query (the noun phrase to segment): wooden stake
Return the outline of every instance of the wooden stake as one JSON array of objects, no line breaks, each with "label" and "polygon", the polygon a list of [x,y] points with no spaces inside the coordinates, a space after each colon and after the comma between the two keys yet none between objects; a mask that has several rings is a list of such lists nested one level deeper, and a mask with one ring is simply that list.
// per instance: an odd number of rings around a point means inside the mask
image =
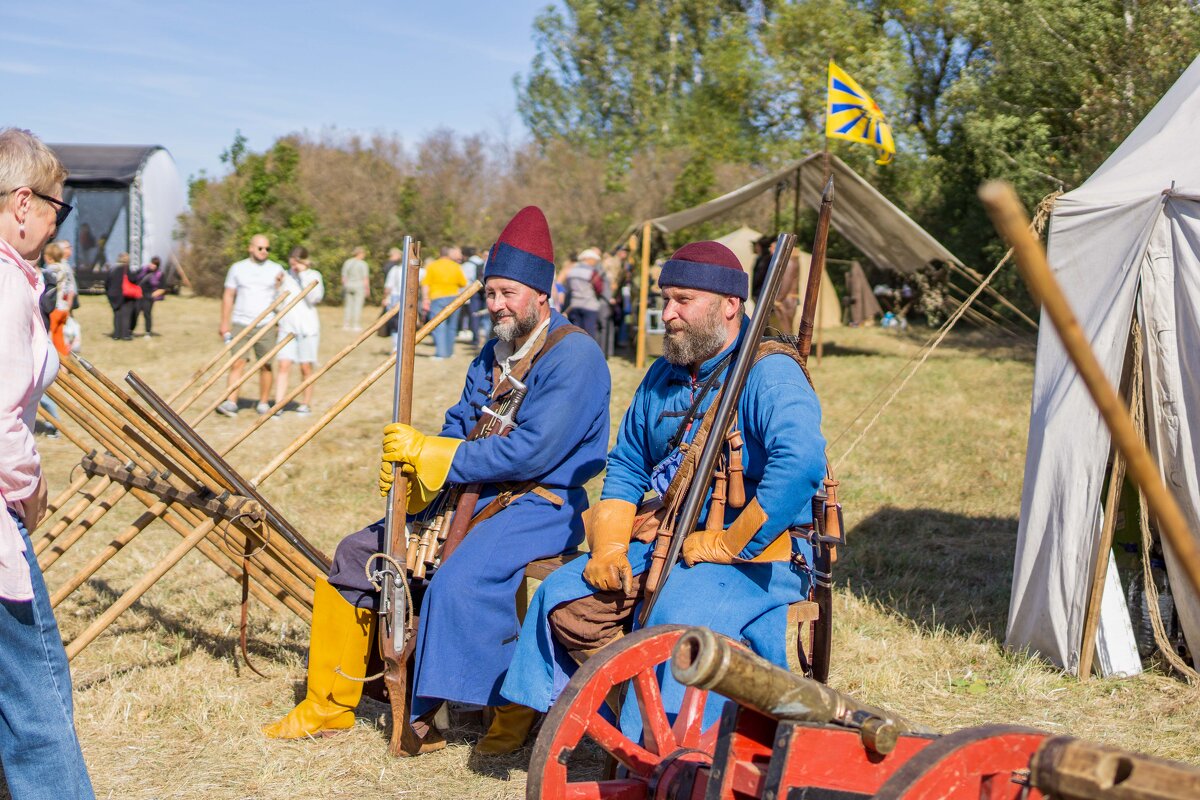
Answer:
[{"label": "wooden stake", "polygon": [[1125,463],[1119,452],[1115,452],[1104,512],[1105,516],[1093,563],[1080,652],[1078,675],[1080,681],[1087,681],[1091,675],[1104,588],[1107,577],[1116,522],[1117,510],[1125,475]]},{"label": "wooden stake", "polygon": [[1029,221],[1014,190],[1008,184],[994,181],[984,185],[978,192],[996,228],[1012,247],[1022,276],[1034,298],[1040,302],[1053,323],[1059,338],[1087,387],[1111,433],[1114,444],[1126,462],[1128,472],[1141,490],[1164,538],[1173,550],[1194,591],[1200,596],[1200,552],[1178,503],[1163,482],[1158,468],[1135,428],[1126,408],[1109,382],[1067,300],[1052,273],[1040,244],[1029,230]]}]

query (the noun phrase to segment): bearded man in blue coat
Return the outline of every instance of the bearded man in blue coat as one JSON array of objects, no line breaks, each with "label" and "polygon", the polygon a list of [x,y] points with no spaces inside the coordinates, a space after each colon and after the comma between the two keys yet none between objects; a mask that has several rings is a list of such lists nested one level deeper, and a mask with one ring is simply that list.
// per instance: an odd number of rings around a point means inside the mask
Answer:
[{"label": "bearded man in blue coat", "polygon": [[[445,741],[431,724],[432,713],[446,700],[499,707],[491,730],[476,747],[486,753],[498,739],[503,750],[505,731],[534,712],[506,703],[498,693],[518,638],[515,594],[529,562],[558,555],[583,540],[581,515],[589,503],[582,485],[603,469],[609,433],[610,378],[602,352],[591,338],[573,326],[548,304],[555,274],[551,239],[544,214],[531,205],[511,219],[491,251],[482,276],[495,335],[471,364],[459,402],[447,411],[440,435],[427,436],[406,424],[386,426],[379,488],[385,495],[397,467],[409,475],[408,513],[419,514],[446,484],[482,484],[474,525],[455,551],[435,572],[422,597],[414,660],[412,714],[423,752],[444,747]],[[283,719],[263,729],[268,738],[299,738],[352,727],[366,672],[379,596],[365,576],[364,566],[371,555],[384,549],[382,520],[345,538],[337,548],[329,578],[316,584],[306,698]],[[494,405],[510,371],[524,374],[527,394],[509,434],[467,440],[485,406]],[[524,486],[524,494],[511,496],[513,486]]]},{"label": "bearded man in blue coat", "polygon": [[[717,242],[696,242],[680,248],[664,266],[659,281],[664,297],[664,357],[649,367],[621,423],[617,443],[609,456],[601,500],[584,516],[590,553],[551,574],[535,594],[501,693],[508,700],[542,712],[547,711],[581,661],[634,627],[654,538],[634,532],[640,502],[664,492],[680,462],[680,444],[691,440],[725,377],[748,326],[743,309],[749,281],[732,251]],[[745,503],[739,509],[727,504],[722,520],[707,524],[711,507],[707,501],[697,530],[685,539],[682,564],[671,571],[645,624],[698,624],[749,644],[755,652],[786,668],[785,634],[788,605],[807,598],[812,579],[813,551],[806,538],[791,535],[793,530],[812,521],[812,501],[826,473],[819,403],[796,357],[780,347],[755,362],[737,407],[735,429],[740,433]],[[663,677],[662,698],[669,715],[678,711],[684,689],[667,674]],[[621,728],[636,739],[642,723],[632,694],[622,709]],[[707,723],[719,716],[719,703],[709,703]]]}]

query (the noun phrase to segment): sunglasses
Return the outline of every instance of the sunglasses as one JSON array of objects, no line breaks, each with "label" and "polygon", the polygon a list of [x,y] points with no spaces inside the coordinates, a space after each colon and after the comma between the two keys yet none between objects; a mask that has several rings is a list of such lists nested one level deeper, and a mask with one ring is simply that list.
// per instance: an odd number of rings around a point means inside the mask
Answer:
[{"label": "sunglasses", "polygon": [[73,206],[60,200],[37,192],[30,188],[31,194],[55,206],[56,212],[56,226],[61,226],[68,217],[73,209]]}]

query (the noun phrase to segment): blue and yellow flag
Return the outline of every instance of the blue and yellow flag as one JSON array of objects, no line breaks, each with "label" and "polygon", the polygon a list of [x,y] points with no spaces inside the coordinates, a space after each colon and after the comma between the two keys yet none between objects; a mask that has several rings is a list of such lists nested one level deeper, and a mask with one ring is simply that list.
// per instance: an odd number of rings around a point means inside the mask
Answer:
[{"label": "blue and yellow flag", "polygon": [[826,136],[869,145],[884,152],[877,164],[889,164],[895,153],[895,146],[892,134],[880,108],[858,83],[831,60],[829,64],[826,121]]}]

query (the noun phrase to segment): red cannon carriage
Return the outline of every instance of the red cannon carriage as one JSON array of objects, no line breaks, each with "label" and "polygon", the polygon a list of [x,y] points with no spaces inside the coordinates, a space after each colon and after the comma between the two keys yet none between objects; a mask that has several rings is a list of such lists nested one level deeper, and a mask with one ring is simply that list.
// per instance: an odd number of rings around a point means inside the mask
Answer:
[{"label": "red cannon carriage", "polygon": [[[734,799],[793,800],[1175,800],[1200,797],[1200,769],[1021,727],[997,725],[965,729],[943,737],[882,709],[865,704],[820,683],[780,669],[733,642],[706,629],[662,626],[637,632],[606,649],[578,671],[546,719],[532,754],[527,791],[528,798],[706,800]],[[626,681],[637,699],[644,731],[640,742],[625,737],[601,710]],[[587,739],[596,744],[618,765],[609,777],[580,774],[574,755]],[[680,711],[671,719],[662,706],[658,676],[668,663],[676,679],[687,687]],[[702,730],[703,710],[714,694],[728,699],[718,724]]]}]

